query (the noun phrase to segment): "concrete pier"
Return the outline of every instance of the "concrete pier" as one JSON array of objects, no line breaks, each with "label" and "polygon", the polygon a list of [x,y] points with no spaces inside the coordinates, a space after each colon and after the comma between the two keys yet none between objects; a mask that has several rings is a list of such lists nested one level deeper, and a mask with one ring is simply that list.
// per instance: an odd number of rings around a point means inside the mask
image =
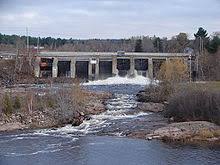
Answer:
[{"label": "concrete pier", "polygon": [[117,56],[113,56],[112,59],[112,75],[114,76],[118,74],[117,65]]},{"label": "concrete pier", "polygon": [[153,59],[152,58],[148,58],[148,77],[151,79],[153,79]]},{"label": "concrete pier", "polygon": [[35,77],[40,77],[40,66],[41,58],[40,57],[36,57],[35,62],[34,71]]},{"label": "concrete pier", "polygon": [[133,77],[134,75],[135,77],[135,63],[134,58],[132,55],[130,58],[130,67],[129,76]]},{"label": "concrete pier", "polygon": [[92,79],[93,76],[92,71],[92,58],[89,59],[88,70],[88,78],[91,79]]},{"label": "concrete pier", "polygon": [[57,77],[58,73],[58,58],[54,58],[53,60],[52,71],[52,77],[55,78]]},{"label": "concrete pier", "polygon": [[70,63],[71,67],[70,65],[71,78],[75,78],[76,76],[76,62],[75,58],[71,58],[71,65]]},{"label": "concrete pier", "polygon": [[99,77],[99,60],[100,62],[99,57],[96,57],[96,62],[95,66],[96,64],[95,69],[95,79],[97,80]]}]

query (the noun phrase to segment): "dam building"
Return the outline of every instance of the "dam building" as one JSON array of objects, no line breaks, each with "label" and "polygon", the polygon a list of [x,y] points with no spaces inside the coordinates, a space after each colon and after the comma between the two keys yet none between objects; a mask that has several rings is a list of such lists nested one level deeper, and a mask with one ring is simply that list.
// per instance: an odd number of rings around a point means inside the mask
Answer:
[{"label": "dam building", "polygon": [[157,70],[159,70],[160,66],[165,60],[169,60],[177,58],[184,59],[187,63],[190,54],[184,53],[148,53],[140,52],[142,53],[131,52],[127,52],[119,51],[117,52],[39,52],[35,57],[35,64],[34,68],[36,77],[54,77],[52,78],[61,77],[68,77],[73,78],[88,79],[92,80],[97,79],[103,79],[117,75],[122,76],[133,76],[137,74],[153,79]]}]

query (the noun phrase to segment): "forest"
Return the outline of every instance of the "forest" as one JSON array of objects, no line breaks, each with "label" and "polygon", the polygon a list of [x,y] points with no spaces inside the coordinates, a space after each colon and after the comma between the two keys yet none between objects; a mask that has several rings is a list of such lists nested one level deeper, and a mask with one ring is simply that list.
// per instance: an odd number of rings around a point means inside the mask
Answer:
[{"label": "forest", "polygon": [[[117,51],[136,52],[148,52],[179,53],[191,50],[194,50],[195,53],[200,51],[201,45],[205,49],[210,53],[216,53],[219,45],[220,45],[220,33],[218,32],[210,35],[204,28],[200,27],[194,35],[194,39],[190,39],[187,33],[182,32],[175,36],[169,39],[165,37],[161,38],[156,36],[151,37],[149,36],[139,36],[131,37],[127,39],[86,39],[88,40],[76,39],[71,38],[69,39],[62,38],[42,37],[33,37],[29,36],[29,43],[32,47],[38,45],[42,47],[46,50],[59,51],[76,51],[99,52],[113,52]],[[25,47],[26,41],[27,36],[12,35],[0,34],[0,50],[14,49],[18,48]]]}]

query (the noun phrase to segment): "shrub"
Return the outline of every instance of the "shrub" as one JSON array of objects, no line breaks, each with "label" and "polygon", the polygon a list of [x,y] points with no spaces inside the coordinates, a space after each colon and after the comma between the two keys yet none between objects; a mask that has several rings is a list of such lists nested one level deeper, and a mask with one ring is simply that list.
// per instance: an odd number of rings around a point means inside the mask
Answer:
[{"label": "shrub", "polygon": [[3,113],[5,113],[7,115],[11,115],[13,112],[13,107],[12,100],[9,94],[6,93],[3,97],[3,102],[2,100],[3,106]]},{"label": "shrub", "polygon": [[174,59],[166,61],[161,65],[161,67],[158,73],[157,74],[157,78],[160,82],[159,84],[155,85],[151,85],[149,86],[143,91],[138,94],[137,95],[139,101],[146,102],[162,102],[167,100],[170,96],[176,89],[180,82],[181,83],[187,81],[189,76],[188,75],[188,69],[186,64],[183,60],[179,59]]},{"label": "shrub", "polygon": [[140,92],[137,94],[138,100],[138,101],[145,102],[156,102],[154,103],[162,102],[166,101],[172,92],[173,91],[173,87],[168,83],[161,83],[158,85],[152,85],[148,86],[145,90]]},{"label": "shrub", "polygon": [[207,89],[186,87],[187,88],[184,88],[178,92],[174,93],[168,101],[169,103],[165,112],[165,117],[169,117],[169,118],[173,117],[174,121],[186,121],[203,120],[213,122],[220,125],[220,91]]},{"label": "shrub", "polygon": [[0,60],[0,86],[5,86],[12,85],[15,81],[14,73],[15,67],[15,60]]},{"label": "shrub", "polygon": [[15,109],[20,109],[21,107],[21,102],[19,97],[17,96],[15,96],[13,107]]},{"label": "shrub", "polygon": [[173,59],[171,60],[165,61],[161,66],[161,67],[158,73],[157,74],[157,79],[161,80],[160,81],[168,83],[174,85],[178,83],[183,82],[189,79],[187,78],[189,77],[187,64],[181,59]]},{"label": "shrub", "polygon": [[46,106],[50,108],[54,108],[56,104],[54,99],[53,99],[49,97],[47,97],[46,104]]},{"label": "shrub", "polygon": [[87,99],[87,95],[83,89],[81,88],[80,84],[75,83],[71,88],[67,88],[59,89],[56,91],[56,101],[58,112],[57,116],[56,116],[61,123],[71,123],[74,117],[78,115],[81,110],[82,113],[89,99]]},{"label": "shrub", "polygon": [[220,71],[219,73],[220,67],[220,62],[219,64],[220,58],[220,49],[218,52],[214,54],[210,54],[206,52],[206,54],[200,57],[200,62],[199,60],[201,67],[201,71],[200,75],[202,75],[203,80],[218,80],[219,82],[220,78]]}]

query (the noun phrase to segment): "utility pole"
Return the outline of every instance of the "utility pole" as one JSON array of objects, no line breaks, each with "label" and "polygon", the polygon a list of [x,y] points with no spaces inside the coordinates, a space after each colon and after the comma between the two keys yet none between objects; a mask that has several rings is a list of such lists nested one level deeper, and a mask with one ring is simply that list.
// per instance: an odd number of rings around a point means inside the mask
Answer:
[{"label": "utility pole", "polygon": [[26,42],[27,46],[27,53],[26,60],[28,60],[29,66],[31,69],[32,61],[32,57],[30,56],[30,52],[29,39],[29,34],[28,27],[26,27],[26,32],[27,44]]},{"label": "utility pole", "polygon": [[37,55],[39,52],[39,41],[40,37],[38,37],[37,42]]},{"label": "utility pole", "polygon": [[201,36],[197,37],[199,38],[199,54],[197,56],[196,61],[196,65],[197,79],[199,78],[199,56],[203,55],[204,47],[203,40]]},{"label": "utility pole", "polygon": [[192,55],[190,53],[189,57],[190,63],[190,73],[189,74],[190,82],[191,84],[192,74]]},{"label": "utility pole", "polygon": [[27,50],[27,54],[29,57],[29,40],[28,27],[26,27],[26,40],[27,38],[26,42],[27,46],[26,44]]}]

